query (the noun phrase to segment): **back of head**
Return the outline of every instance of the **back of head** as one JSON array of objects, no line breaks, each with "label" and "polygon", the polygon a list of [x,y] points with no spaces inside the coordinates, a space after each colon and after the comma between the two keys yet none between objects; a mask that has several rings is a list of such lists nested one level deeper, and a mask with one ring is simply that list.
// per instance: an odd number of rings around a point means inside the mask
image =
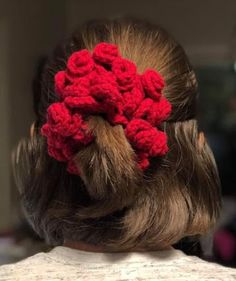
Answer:
[{"label": "back of head", "polygon": [[[219,181],[214,159],[205,139],[199,142],[199,132],[196,118],[197,84],[194,72],[181,46],[162,28],[143,21],[126,19],[119,19],[110,21],[96,21],[87,23],[79,29],[66,41],[57,48],[44,69],[41,79],[40,95],[37,99],[36,110],[37,117],[34,134],[31,139],[20,143],[15,157],[16,177],[19,186],[24,207],[30,222],[35,230],[51,244],[60,244],[67,240],[81,241],[102,246],[112,251],[136,248],[161,249],[173,244],[186,236],[206,233],[214,225],[219,213],[220,203]],[[83,49],[92,51],[99,42],[107,42],[117,45],[121,56],[134,62],[139,74],[150,68],[159,72],[165,80],[164,94],[172,106],[172,113],[162,126],[167,135],[169,150],[165,157],[152,159],[147,170],[141,171],[137,165],[135,152],[125,135],[123,127],[119,125],[113,126],[101,116],[92,116],[87,121],[88,126],[95,136],[95,140],[81,149],[75,156],[75,161],[80,169],[80,176],[75,176],[68,173],[64,164],[59,162],[48,156],[46,139],[40,135],[40,129],[46,121],[48,107],[59,99],[54,90],[54,75],[60,70],[64,69],[68,58],[73,52]]]}]

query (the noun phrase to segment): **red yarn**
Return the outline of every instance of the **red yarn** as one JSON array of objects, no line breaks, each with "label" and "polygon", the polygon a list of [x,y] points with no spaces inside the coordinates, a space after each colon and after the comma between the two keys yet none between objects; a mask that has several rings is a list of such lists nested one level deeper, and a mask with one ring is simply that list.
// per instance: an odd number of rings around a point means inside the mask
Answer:
[{"label": "red yarn", "polygon": [[65,162],[69,160],[70,159],[68,159],[64,156],[62,151],[60,150],[62,149],[58,149],[53,146],[48,145],[48,153],[50,156],[58,161],[60,161]]},{"label": "red yarn", "polygon": [[145,95],[143,91],[137,87],[134,87],[131,91],[127,92],[124,93],[123,96],[124,112],[126,116],[130,119],[131,119],[135,111],[138,107],[142,101]]},{"label": "red yarn", "polygon": [[77,132],[83,121],[80,115],[76,114],[72,115],[70,111],[67,108],[64,103],[55,103],[51,105],[50,105],[48,109],[48,123],[50,126],[51,131],[58,134],[64,137],[72,136],[73,135]]},{"label": "red yarn", "polygon": [[56,73],[54,77],[55,85],[55,90],[57,94],[61,97],[63,97],[65,88],[66,86],[66,80],[65,71],[60,71]]},{"label": "red yarn", "polygon": [[136,79],[136,65],[132,62],[126,59],[121,58],[117,58],[113,61],[112,66],[112,71],[116,77],[118,82],[119,90],[124,91],[128,91],[132,89],[135,83]]},{"label": "red yarn", "polygon": [[94,48],[93,54],[93,58],[94,58],[96,62],[107,65],[111,65],[115,58],[119,56],[119,54],[118,49],[116,45],[104,42],[99,44]]},{"label": "red yarn", "polygon": [[138,118],[147,119],[149,114],[149,112],[153,110],[153,106],[154,102],[153,100],[149,98],[146,98],[142,100],[137,109],[134,113],[134,118]]},{"label": "red yarn", "polygon": [[116,88],[110,84],[106,83],[102,84],[94,85],[95,86],[91,87],[91,95],[100,105],[100,111],[105,113],[111,111],[109,110],[113,110],[117,109],[117,112],[120,112],[120,109],[122,101],[122,97],[120,93],[117,88]]},{"label": "red yarn", "polygon": [[149,109],[146,119],[151,124],[154,126],[158,126],[164,121],[168,118],[171,112],[171,105],[167,100],[165,97],[162,97],[159,102],[155,102],[153,103],[153,107]]},{"label": "red yarn", "polygon": [[148,96],[154,100],[157,100],[157,102],[160,98],[162,93],[161,92],[164,86],[164,81],[160,74],[154,70],[150,69],[148,70],[146,70],[142,76],[141,74],[141,80],[144,88]]},{"label": "red yarn", "polygon": [[42,135],[47,136],[48,151],[49,155],[59,161],[68,162],[74,155],[77,151],[78,147],[82,147],[89,144],[94,138],[90,133],[86,124],[79,113],[72,114],[70,110],[66,107],[65,103],[61,103],[57,102],[59,103],[54,103],[49,106],[48,111],[47,119],[47,123],[42,126],[41,131]]},{"label": "red yarn", "polygon": [[149,166],[150,165],[149,158],[148,154],[143,152],[137,152],[137,158],[138,166],[143,170],[147,169]]},{"label": "red yarn", "polygon": [[106,70],[103,66],[97,65],[95,65],[94,71],[90,73],[89,77],[90,81],[90,85],[92,86],[94,85],[107,83],[111,84],[115,87],[119,87],[118,86],[116,79],[116,78],[112,72]]},{"label": "red yarn", "polygon": [[146,121],[141,119],[132,119],[134,120],[130,121],[126,128],[126,135],[127,137],[137,150],[140,150],[147,153],[150,157],[158,156],[162,156],[167,152],[168,148],[166,144],[166,135],[164,132],[160,131],[156,128]]},{"label": "red yarn", "polygon": [[135,118],[141,118],[148,121],[151,125],[156,126],[160,125],[160,123],[167,119],[170,114],[171,110],[171,106],[169,102],[168,102],[166,98],[162,97],[160,101],[156,102],[149,98],[144,99],[139,106],[135,112],[134,115]]},{"label": "red yarn", "polygon": [[73,53],[69,58],[67,64],[67,68],[69,75],[70,73],[72,77],[70,78],[73,78],[73,76],[83,76],[89,73],[93,70],[94,66],[94,62],[89,52],[89,51],[84,49]]},{"label": "red yarn", "polygon": [[73,160],[71,160],[68,162],[67,169],[67,170],[70,174],[79,175],[80,173],[79,169],[75,164]]},{"label": "red yarn", "polygon": [[85,114],[98,114],[100,110],[100,105],[92,96],[80,97],[74,97],[68,96],[70,97],[66,97],[64,101],[66,105],[72,109],[78,109],[81,113]]},{"label": "red yarn", "polygon": [[102,114],[105,119],[113,125],[121,124],[124,128],[126,136],[136,153],[139,167],[144,170],[150,165],[149,160],[153,157],[157,157],[165,155],[168,150],[166,134],[157,128],[161,123],[167,119],[171,112],[171,105],[162,94],[164,83],[163,79],[159,73],[154,70],[149,69],[142,75],[137,74],[136,64],[120,56],[116,45],[103,42],[96,45],[92,54],[87,50],[82,50],[75,52],[69,57],[66,69],[56,73],[55,78],[55,90],[61,100],[52,104],[48,107],[47,114],[47,122],[42,126],[41,133],[47,138],[48,150],[49,155],[59,161],[67,163],[67,172],[80,175],[79,169],[74,163],[73,158],[79,150],[93,141],[94,137],[88,128],[86,121],[89,116]]}]

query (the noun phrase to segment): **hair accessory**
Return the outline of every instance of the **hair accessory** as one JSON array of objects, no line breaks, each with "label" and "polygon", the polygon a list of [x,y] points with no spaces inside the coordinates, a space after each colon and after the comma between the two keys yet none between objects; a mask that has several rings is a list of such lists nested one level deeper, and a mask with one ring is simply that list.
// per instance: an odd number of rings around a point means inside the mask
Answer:
[{"label": "hair accessory", "polygon": [[112,125],[121,124],[124,128],[126,136],[137,155],[137,162],[140,168],[144,170],[148,167],[150,158],[160,156],[164,156],[168,150],[166,133],[159,129],[160,124],[167,119],[171,112],[171,105],[167,99],[163,96],[162,91],[164,87],[164,81],[161,75],[156,71],[152,69],[148,69],[141,75],[137,73],[136,65],[131,61],[121,57],[116,45],[103,42],[96,45],[92,54],[86,49],[74,52],[69,58],[65,69],[56,73],[55,78],[55,90],[61,100],[50,105],[47,111],[47,122],[42,126],[41,133],[47,137],[48,151],[49,155],[59,161],[66,162],[68,172],[74,174],[80,174],[79,169],[74,165],[73,158],[80,149],[90,144],[95,138],[89,130],[86,121],[90,115],[101,115]]}]

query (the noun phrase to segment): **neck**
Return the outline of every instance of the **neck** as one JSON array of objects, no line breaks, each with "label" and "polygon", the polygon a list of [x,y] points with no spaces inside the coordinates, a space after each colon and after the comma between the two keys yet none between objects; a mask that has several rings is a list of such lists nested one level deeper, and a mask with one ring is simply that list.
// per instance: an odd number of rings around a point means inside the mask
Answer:
[{"label": "neck", "polygon": [[65,241],[63,245],[63,246],[83,251],[96,252],[105,252],[105,249],[102,247],[78,241],[78,242],[69,241]]},{"label": "neck", "polygon": [[[106,252],[112,252],[108,250],[101,246],[98,246],[86,243],[79,241],[73,242],[75,241],[64,241],[64,242],[63,246],[66,247],[78,250],[92,252],[97,252],[101,253]],[[125,252],[142,252],[147,251],[147,249],[135,248],[133,249],[128,250]],[[170,246],[161,250],[171,250],[174,249]],[[156,251],[156,249],[153,249],[153,251]]]}]

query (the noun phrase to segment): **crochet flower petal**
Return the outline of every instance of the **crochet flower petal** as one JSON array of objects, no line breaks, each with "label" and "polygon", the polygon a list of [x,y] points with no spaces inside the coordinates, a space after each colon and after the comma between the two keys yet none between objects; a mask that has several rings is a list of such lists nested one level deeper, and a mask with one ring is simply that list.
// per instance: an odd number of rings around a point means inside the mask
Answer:
[{"label": "crochet flower petal", "polygon": [[116,76],[120,91],[128,91],[132,89],[135,84],[136,74],[136,65],[132,62],[126,59],[120,58],[116,58],[113,62],[112,67],[112,71],[114,74]]},{"label": "crochet flower petal", "polygon": [[55,87],[55,92],[61,97],[63,97],[64,91],[65,88],[67,84],[66,82],[66,78],[65,71],[60,71],[56,73],[54,77]]},{"label": "crochet flower petal", "polygon": [[172,109],[171,105],[167,99],[163,97],[162,97],[160,101],[158,102],[154,102],[152,108],[150,108],[149,113],[148,111],[147,118],[148,122],[154,126],[158,126],[170,116],[171,110]]},{"label": "crochet flower petal", "polygon": [[134,120],[130,121],[126,128],[126,135],[130,141],[133,145],[138,151],[146,153],[149,157],[162,156],[168,151],[166,134],[164,132],[160,131],[156,128],[152,127],[152,125],[146,121],[141,119],[132,119]]},{"label": "crochet flower petal", "polygon": [[78,110],[82,113],[91,114],[89,115],[96,114],[97,114],[102,111],[101,105],[102,107],[102,105],[97,102],[94,97],[90,96],[80,97],[72,97],[70,96],[65,98],[64,102],[69,108]]},{"label": "crochet flower petal", "polygon": [[79,114],[75,114],[73,115],[65,105],[64,103],[55,103],[51,105],[50,105],[48,109],[48,123],[50,126],[51,131],[60,135],[66,137],[74,135],[77,131],[82,122],[82,118]]},{"label": "crochet flower petal", "polygon": [[124,112],[126,116],[130,119],[131,119],[134,117],[134,113],[138,107],[141,103],[144,98],[144,94],[142,90],[140,88],[136,87],[135,86],[132,90],[124,93],[123,96]]},{"label": "crochet flower petal", "polygon": [[161,91],[163,90],[164,86],[164,81],[162,77],[159,73],[154,70],[153,70],[149,69],[151,70],[146,70],[144,74],[142,75],[141,76],[141,81],[146,92],[148,96],[154,100],[159,101],[160,98],[162,93]]},{"label": "crochet flower petal", "polygon": [[93,52],[93,57],[96,62],[107,65],[111,65],[112,63],[119,55],[118,49],[116,45],[104,42],[97,44]]},{"label": "crochet flower petal", "polygon": [[92,71],[94,67],[94,63],[89,51],[84,49],[73,53],[69,58],[67,64],[68,73],[73,77],[73,75],[78,76],[84,76]]}]

